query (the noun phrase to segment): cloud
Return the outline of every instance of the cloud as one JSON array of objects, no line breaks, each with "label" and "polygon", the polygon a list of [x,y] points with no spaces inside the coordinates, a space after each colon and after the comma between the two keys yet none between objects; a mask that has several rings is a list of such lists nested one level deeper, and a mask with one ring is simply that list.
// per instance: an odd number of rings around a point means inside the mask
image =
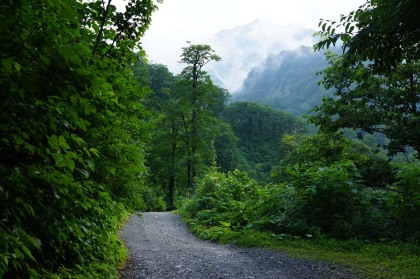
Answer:
[{"label": "cloud", "polygon": [[[306,28],[316,29],[320,18],[333,19],[338,19],[339,15],[356,9],[366,0],[296,0],[292,1],[288,0],[203,0],[164,0],[163,4],[158,4],[159,10],[153,14],[151,27],[146,33],[142,41],[142,46],[148,54],[151,61],[167,65],[171,71],[177,73],[183,67],[177,63],[182,47],[186,45],[186,40],[195,43],[210,43],[210,38],[221,30],[229,29],[252,22],[256,19],[260,19],[284,26],[291,25],[300,25]],[[112,0],[119,7],[124,6],[124,0]]]},{"label": "cloud", "polygon": [[270,54],[276,54],[284,50],[292,50],[297,48],[302,45],[310,46],[315,43],[313,36],[314,31],[298,25],[293,25],[281,26],[267,21],[257,20],[252,23],[219,32],[210,39],[210,44],[222,58],[222,61],[209,65],[208,72],[217,77],[221,84],[232,93],[240,89],[247,75],[252,69],[260,66]]}]

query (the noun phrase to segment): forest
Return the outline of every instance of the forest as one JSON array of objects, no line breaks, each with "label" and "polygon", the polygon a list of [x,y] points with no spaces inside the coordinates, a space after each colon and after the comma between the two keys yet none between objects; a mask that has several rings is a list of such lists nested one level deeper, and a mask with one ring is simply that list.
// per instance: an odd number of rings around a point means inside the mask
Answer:
[{"label": "forest", "polygon": [[[152,22],[153,12],[159,7],[151,0],[128,0],[124,11],[118,11],[111,1],[6,0],[0,2],[0,89],[0,278],[118,278],[118,270],[127,258],[127,251],[117,235],[129,215],[135,212],[175,210],[182,215],[192,231],[200,237],[216,241],[261,245],[268,241],[306,241],[315,243],[336,241],[357,252],[367,245],[378,245],[387,250],[381,261],[401,263],[406,278],[419,277],[420,205],[420,79],[420,18],[416,0],[370,0],[348,15],[342,15],[339,22],[321,19],[315,51],[324,52],[328,63],[316,79],[327,93],[318,106],[310,108],[303,117],[256,102],[234,101],[227,90],[215,84],[205,70],[208,63],[216,63],[221,59],[210,45],[187,42],[179,55],[183,71],[175,76],[165,65],[149,63],[141,46],[142,37]],[[272,82],[293,77],[269,76]]]}]

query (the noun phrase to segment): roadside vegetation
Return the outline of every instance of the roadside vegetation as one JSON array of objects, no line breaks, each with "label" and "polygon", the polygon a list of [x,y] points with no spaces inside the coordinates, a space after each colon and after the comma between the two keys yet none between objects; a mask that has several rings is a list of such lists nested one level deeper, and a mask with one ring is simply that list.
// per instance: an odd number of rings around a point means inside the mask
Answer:
[{"label": "roadside vegetation", "polygon": [[150,23],[152,12],[157,8],[152,1],[128,1],[124,12],[118,12],[110,1],[46,0],[34,1],[21,0],[0,2],[0,25],[0,65],[0,278],[118,278],[117,266],[122,264],[127,254],[117,234],[129,211],[147,209],[145,178],[147,172],[145,164],[145,147],[148,141],[148,126],[144,120],[147,113],[142,101],[149,91],[145,84],[139,84],[134,78],[129,66],[142,56],[133,54]]},{"label": "roadside vegetation", "polygon": [[[234,243],[241,246],[274,248],[297,257],[338,263],[355,268],[363,278],[416,278],[420,275],[419,260],[420,251],[415,228],[409,229],[403,235],[399,226],[392,223],[398,220],[398,207],[385,205],[392,203],[396,197],[382,190],[358,189],[349,182],[349,171],[354,176],[355,167],[346,162],[331,167],[311,169],[302,173],[294,173],[291,182],[261,186],[245,173],[237,171],[227,174],[214,171],[207,174],[200,182],[193,198],[185,201],[182,207],[178,212],[189,225],[192,232],[201,238],[222,243]],[[299,186],[302,181],[313,182],[312,188]],[[412,225],[414,220],[406,220],[407,227]]]},{"label": "roadside vegetation", "polygon": [[299,256],[342,263],[357,268],[363,277],[378,278],[416,278],[420,276],[419,244],[420,238],[420,195],[419,128],[419,43],[418,18],[411,10],[417,5],[412,1],[383,0],[379,1],[368,1],[357,10],[341,17],[339,21],[323,20],[319,24],[322,30],[318,34],[322,40],[314,48],[320,50],[342,42],[343,54],[326,53],[330,66],[323,71],[320,84],[332,91],[333,95],[325,97],[321,105],[312,110],[308,119],[319,128],[315,134],[285,132],[277,142],[278,161],[271,170],[269,180],[251,179],[247,172],[237,171],[222,172],[216,167],[207,172],[197,183],[197,189],[193,197],[183,202],[180,212],[189,224],[192,231],[202,238],[224,242],[232,242],[242,245],[273,247]]}]

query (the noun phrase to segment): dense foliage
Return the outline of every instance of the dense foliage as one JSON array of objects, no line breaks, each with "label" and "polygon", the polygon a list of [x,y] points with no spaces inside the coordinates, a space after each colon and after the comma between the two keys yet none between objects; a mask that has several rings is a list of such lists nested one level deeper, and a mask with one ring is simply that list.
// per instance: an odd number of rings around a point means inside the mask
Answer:
[{"label": "dense foliage", "polygon": [[[150,120],[155,126],[152,133],[153,140],[147,160],[150,171],[149,185],[164,197],[168,209],[173,209],[177,198],[187,196],[195,191],[196,178],[201,176],[209,166],[213,165],[215,156],[214,140],[219,132],[220,119],[218,117],[227,102],[228,94],[224,89],[215,86],[203,68],[208,62],[221,60],[208,45],[198,45],[190,44],[182,51],[181,60],[187,65],[180,75],[174,76],[164,65],[149,65],[147,71],[143,71],[155,94],[151,95],[147,100],[149,108],[154,112]],[[138,73],[142,72],[143,63],[137,63],[133,69]],[[140,80],[144,75],[138,74],[136,79]]]},{"label": "dense foliage", "polygon": [[122,260],[122,247],[116,235],[116,230],[126,208],[145,208],[142,194],[146,171],[143,158],[147,127],[142,120],[146,114],[141,102],[147,92],[135,82],[131,71],[127,66],[137,58],[132,54],[140,39],[150,23],[150,16],[155,7],[152,1],[128,1],[125,13],[117,12],[111,1],[23,1],[3,1],[0,5],[1,23],[0,66],[1,79],[0,130],[1,136],[0,165],[0,277],[11,278],[46,277],[58,274],[64,277],[79,273],[100,278],[116,276],[116,264]]},{"label": "dense foliage", "polygon": [[[394,239],[418,241],[419,216],[415,209],[419,206],[418,199],[420,167],[418,163],[408,165],[392,164],[380,157],[368,158],[373,155],[366,146],[363,153],[354,154],[355,146],[364,144],[352,142],[339,135],[331,135],[322,139],[318,134],[302,141],[273,174],[276,183],[261,187],[245,173],[237,172],[225,174],[214,171],[209,172],[199,183],[199,187],[192,200],[185,205],[184,209],[189,213],[193,223],[214,230],[214,227],[236,231],[253,229],[263,231],[269,231],[278,235],[291,235],[305,237],[311,237],[323,235],[340,239],[358,238],[371,241],[382,239]],[[365,177],[369,178],[366,172],[379,172],[396,181],[384,187],[373,184]],[[300,154],[299,159],[293,159],[296,154]]]},{"label": "dense foliage", "polygon": [[[184,58],[192,59],[182,74],[175,76],[163,65],[149,65],[147,70],[143,61],[138,63],[133,67],[138,81],[145,80],[155,92],[146,99],[148,106],[153,113],[151,120],[154,124],[153,140],[147,160],[150,172],[149,185],[164,197],[168,209],[174,208],[175,204],[183,197],[191,195],[195,190],[195,184],[211,166],[218,166],[223,173],[237,169],[248,172],[250,176],[261,181],[269,181],[270,173],[278,161],[279,140],[284,133],[304,133],[307,128],[303,120],[287,113],[260,104],[243,102],[228,104],[230,94],[224,89],[214,85],[206,73],[200,69],[200,64],[194,65],[195,61],[204,65],[212,59],[217,60],[209,45],[189,45],[184,50]],[[198,73],[193,73],[195,66]],[[198,79],[194,82],[194,74]]]},{"label": "dense foliage", "polygon": [[420,134],[417,128],[419,124],[419,110],[418,105],[420,101],[419,92],[420,88],[419,75],[420,70],[418,62],[410,62],[399,65],[397,69],[391,73],[377,75],[373,69],[362,61],[353,65],[344,68],[345,58],[340,58],[334,55],[329,55],[331,66],[324,73],[324,78],[322,83],[326,88],[335,90],[334,97],[325,97],[322,105],[315,109],[315,116],[311,118],[315,124],[319,125],[323,131],[332,131],[341,128],[357,128],[369,133],[379,132],[385,134],[391,141],[386,145],[391,153],[404,152],[408,147],[419,151]]},{"label": "dense foliage", "polygon": [[[338,39],[342,40],[344,53],[340,58],[329,54],[330,67],[325,70],[322,84],[328,89],[334,89],[334,97],[327,97],[321,106],[315,109],[316,114],[312,120],[323,130],[336,130],[344,127],[364,130],[369,133],[378,132],[382,133],[389,138],[388,148],[391,154],[404,151],[408,148],[412,148],[419,153],[420,149],[419,115],[420,93],[420,70],[419,66],[420,58],[419,46],[420,36],[417,26],[419,25],[418,2],[414,0],[399,1],[391,0],[382,0],[378,1],[368,1],[356,11],[341,17],[340,22],[321,21],[322,29],[319,33],[323,39],[316,46],[316,50],[336,43]],[[345,28],[342,32],[336,31]]]},{"label": "dense foliage", "polygon": [[347,15],[342,14],[339,21],[327,20],[321,20],[319,25],[323,30],[317,33],[323,38],[315,45],[315,49],[328,48],[341,40],[343,43],[344,56],[348,64],[356,63],[361,60],[364,61],[371,61],[373,70],[378,73],[389,72],[395,71],[400,63],[405,61],[409,63],[418,60],[420,53],[418,45],[420,40],[420,34],[418,28],[420,24],[419,11],[419,3],[415,0],[368,0],[355,11],[351,12]]},{"label": "dense foliage", "polygon": [[[283,111],[276,110],[268,106],[256,103],[240,102],[236,102],[227,107],[223,113],[222,118],[226,123],[230,125],[232,131],[237,140],[236,146],[231,145],[236,143],[234,138],[228,138],[226,133],[224,137],[216,138],[217,161],[222,171],[227,171],[237,169],[245,171],[253,178],[263,182],[269,181],[270,173],[279,160],[280,144],[280,138],[286,133],[294,133],[299,134],[307,132],[307,125],[303,120],[288,113]],[[230,156],[226,156],[225,152],[234,153]],[[231,143],[230,149],[226,148],[229,143]],[[235,155],[235,147],[238,149]]]},{"label": "dense foliage", "polygon": [[248,177],[246,173],[236,170],[232,172],[224,173],[220,173],[214,170],[208,172],[200,181],[193,199],[186,205],[186,209],[196,221],[209,226],[220,226],[235,229],[241,229],[244,225],[248,224],[248,219],[246,215],[251,204],[251,201],[255,200],[255,196],[258,186],[256,182]]}]

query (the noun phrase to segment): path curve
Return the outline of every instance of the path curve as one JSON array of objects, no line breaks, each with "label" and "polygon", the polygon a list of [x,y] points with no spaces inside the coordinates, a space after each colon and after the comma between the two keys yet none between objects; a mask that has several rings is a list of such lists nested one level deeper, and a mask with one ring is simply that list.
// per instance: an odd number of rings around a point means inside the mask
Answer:
[{"label": "path curve", "polygon": [[186,225],[179,220],[179,216],[169,212],[158,213],[153,212],[149,213],[143,213],[141,218],[133,214],[121,232],[121,238],[129,249],[130,256],[125,269],[120,272],[121,279],[186,279],[190,278],[199,279],[219,279],[242,278],[274,279],[305,278],[355,278],[354,274],[343,268],[323,263],[313,262],[289,258],[286,254],[271,250],[258,248],[241,248],[231,245],[222,245],[200,240],[188,232]]}]

